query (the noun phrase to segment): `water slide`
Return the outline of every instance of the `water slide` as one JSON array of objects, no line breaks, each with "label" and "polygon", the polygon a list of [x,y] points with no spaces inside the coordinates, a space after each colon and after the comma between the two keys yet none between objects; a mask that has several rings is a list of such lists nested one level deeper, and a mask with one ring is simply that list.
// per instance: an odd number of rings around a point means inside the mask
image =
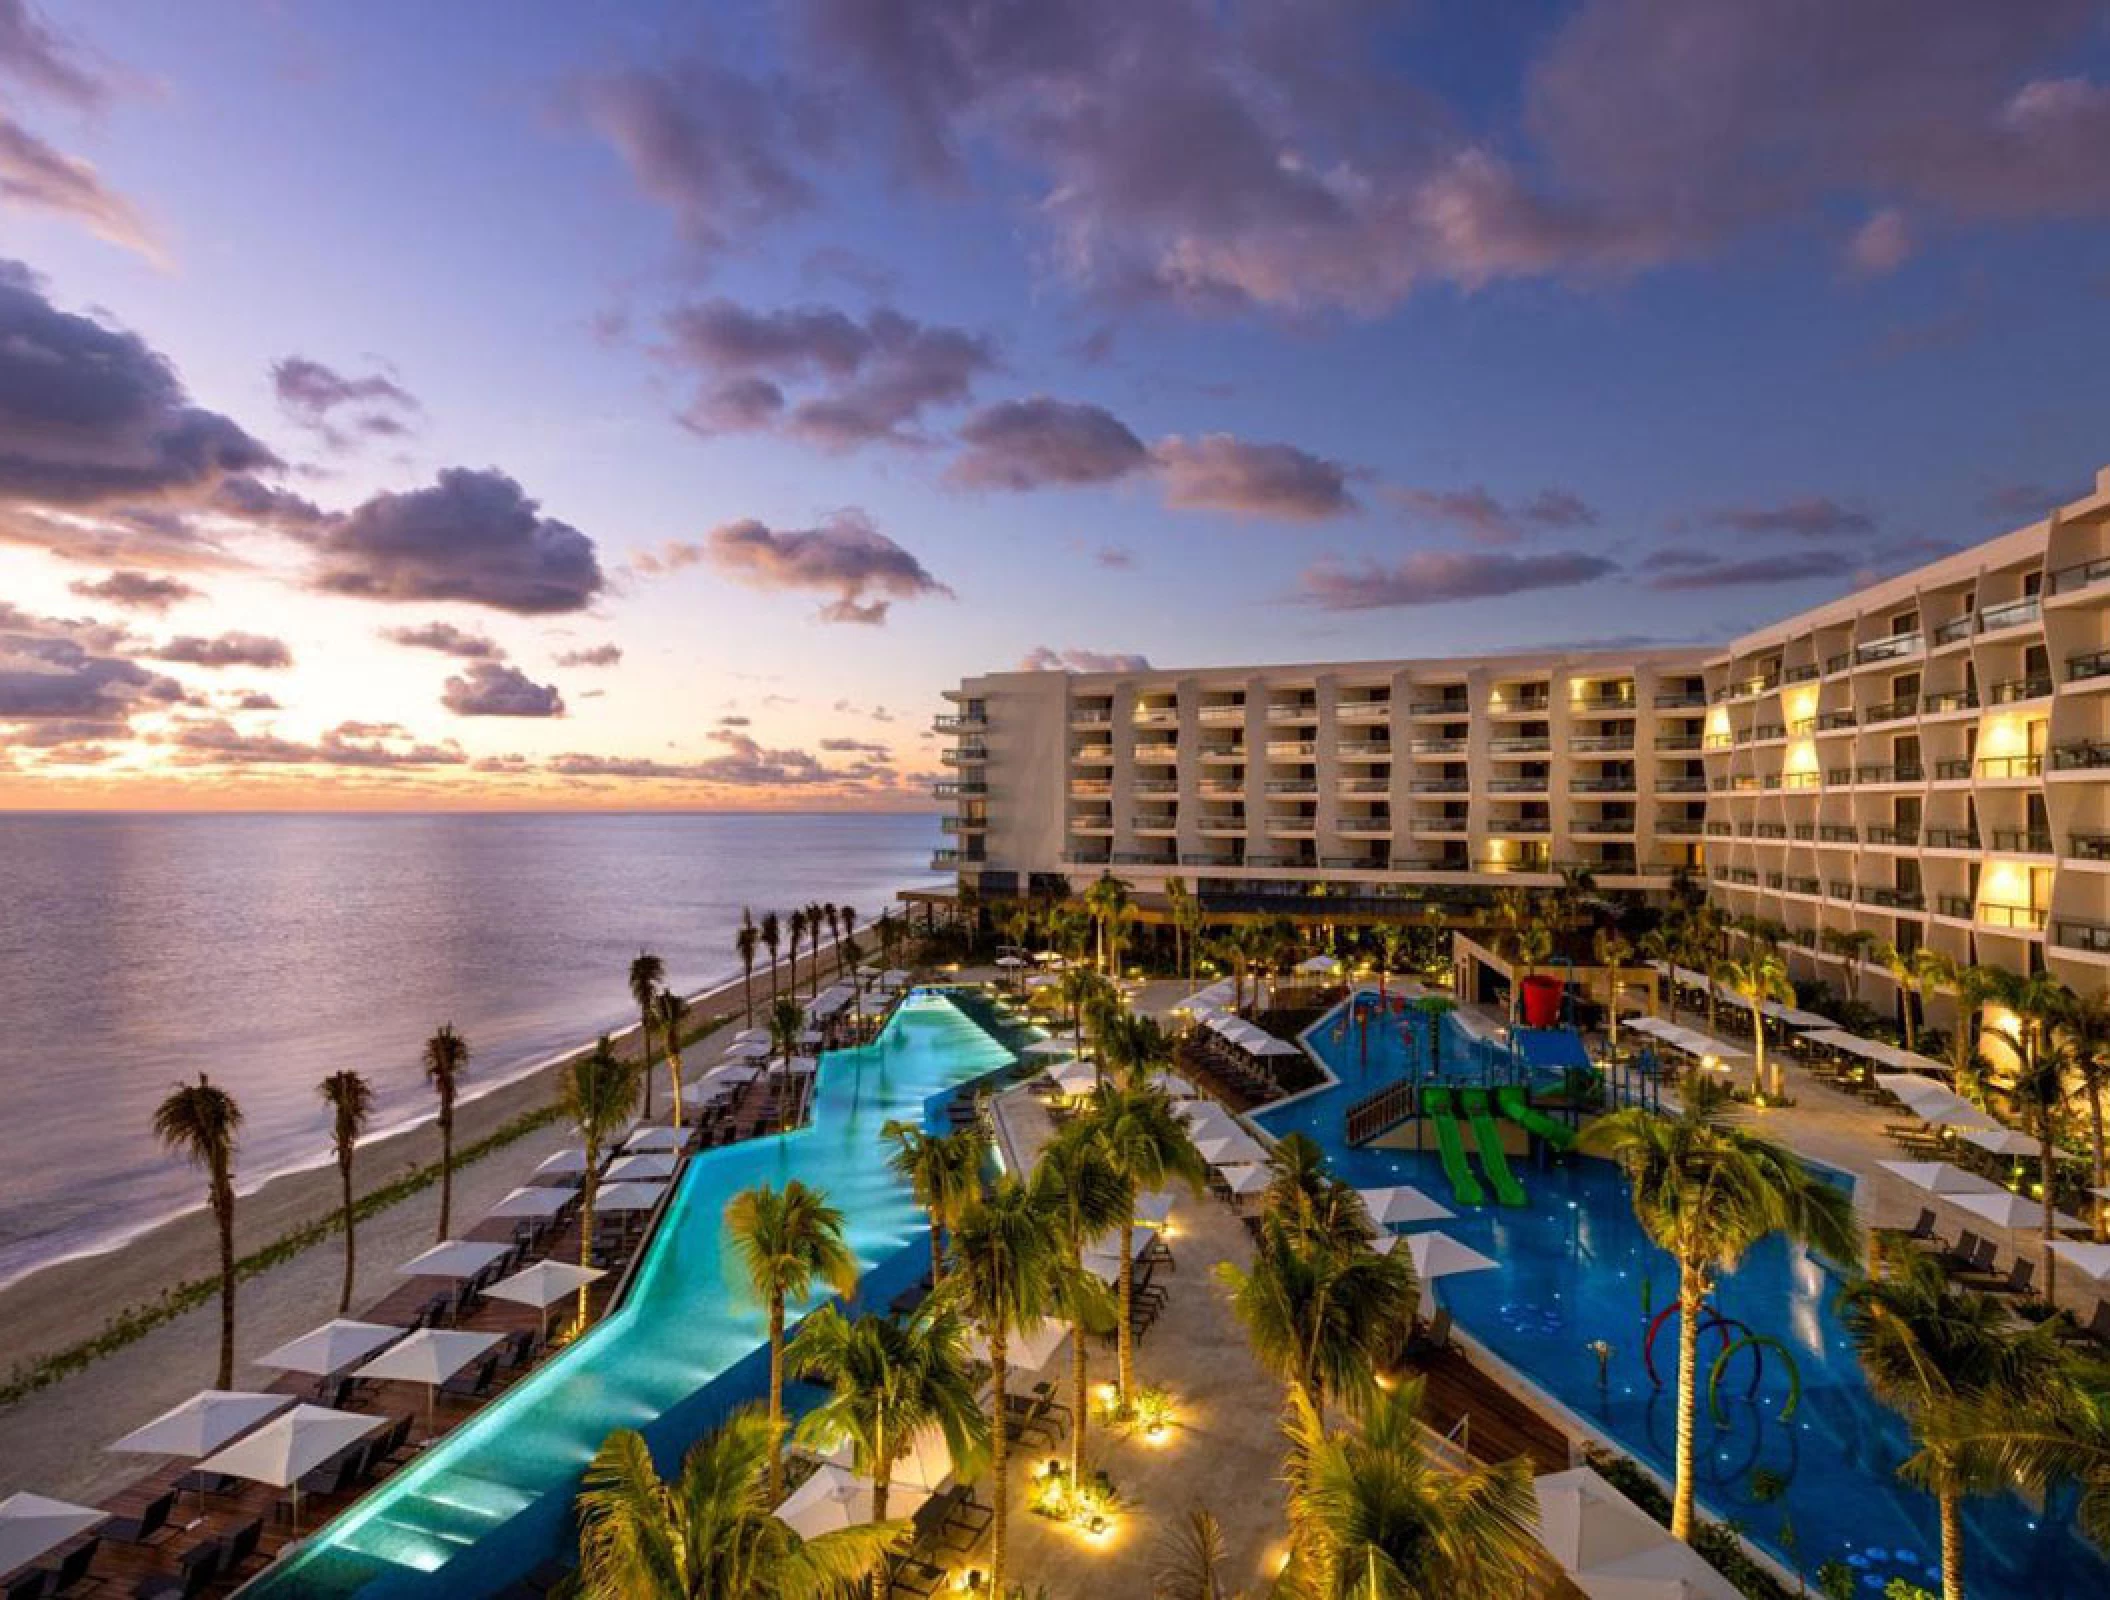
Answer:
[{"label": "water slide", "polygon": [[1570,1126],[1548,1116],[1533,1106],[1525,1089],[1518,1085],[1503,1085],[1496,1089],[1496,1104],[1501,1113],[1558,1150],[1566,1151],[1574,1145],[1577,1133]]},{"label": "water slide", "polygon": [[1460,1097],[1471,1125],[1481,1165],[1499,1203],[1506,1206],[1524,1206],[1527,1202],[1525,1191],[1510,1169],[1501,1142],[1500,1130],[1491,1111],[1486,1090],[1466,1087]]},{"label": "water slide", "polygon": [[1486,1196],[1467,1159],[1460,1128],[1453,1110],[1450,1089],[1432,1085],[1424,1090],[1424,1111],[1434,1124],[1442,1166],[1451,1183],[1455,1199],[1462,1205],[1478,1206],[1485,1203]]}]

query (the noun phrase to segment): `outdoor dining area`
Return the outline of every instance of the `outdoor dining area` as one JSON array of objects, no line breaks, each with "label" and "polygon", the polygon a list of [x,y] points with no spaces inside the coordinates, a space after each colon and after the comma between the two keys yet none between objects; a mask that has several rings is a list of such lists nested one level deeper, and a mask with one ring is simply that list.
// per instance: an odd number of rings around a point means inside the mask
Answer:
[{"label": "outdoor dining area", "polygon": [[1180,1038],[1176,1057],[1182,1069],[1243,1109],[1280,1099],[1286,1093],[1276,1069],[1283,1060],[1302,1060],[1302,1046],[1275,1036],[1257,1024],[1205,1002],[1197,1006],[1191,1001],[1185,1009],[1194,1025]]}]

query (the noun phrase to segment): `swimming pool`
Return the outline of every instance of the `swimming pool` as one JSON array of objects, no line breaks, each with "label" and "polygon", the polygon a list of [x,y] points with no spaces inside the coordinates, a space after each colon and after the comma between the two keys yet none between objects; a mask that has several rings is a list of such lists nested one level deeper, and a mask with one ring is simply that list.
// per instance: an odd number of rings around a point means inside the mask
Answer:
[{"label": "swimming pool", "polygon": [[[1899,1574],[1938,1591],[1938,1526],[1933,1499],[1897,1481],[1893,1469],[1912,1449],[1903,1423],[1869,1393],[1833,1305],[1836,1282],[1819,1261],[1775,1238],[1755,1248],[1715,1295],[1716,1308],[1791,1350],[1803,1391],[1792,1421],[1780,1417],[1789,1392],[1783,1364],[1770,1353],[1756,1394],[1746,1394],[1754,1369],[1750,1352],[1733,1356],[1720,1387],[1725,1419],[1717,1426],[1702,1399],[1697,1434],[1700,1497],[1711,1515],[1732,1519],[1781,1560],[1810,1574],[1832,1558],[1854,1565],[1871,1597]],[[1674,1467],[1675,1396],[1651,1385],[1641,1353],[1650,1320],[1675,1299],[1675,1267],[1641,1233],[1619,1173],[1606,1161],[1579,1159],[1549,1168],[1517,1163],[1530,1202],[1522,1208],[1481,1207],[1442,1227],[1502,1263],[1500,1269],[1446,1278],[1436,1293],[1460,1326],[1523,1375],[1668,1478]],[[1976,1600],[2047,1600],[2110,1593],[2110,1567],[2072,1531],[2068,1516],[2042,1516],[2016,1496],[1966,1502],[1966,1576]],[[1361,1064],[1357,1034],[1335,1041],[1330,1016],[1310,1033],[1308,1041],[1342,1083],[1254,1116],[1270,1133],[1306,1132],[1327,1150],[1340,1174],[1360,1186],[1412,1182],[1450,1203],[1436,1153],[1346,1147],[1342,1112],[1385,1077]],[[1675,1370],[1677,1334],[1674,1318],[1657,1338],[1654,1360],[1667,1381]],[[1613,1346],[1604,1386],[1589,1345],[1600,1338]],[[1702,1381],[1719,1345],[1711,1334],[1702,1355]]]},{"label": "swimming pool", "polygon": [[496,1593],[572,1545],[572,1501],[581,1473],[606,1434],[616,1426],[640,1429],[666,1472],[688,1445],[726,1411],[766,1393],[766,1318],[742,1284],[721,1223],[725,1200],[743,1187],[800,1179],[823,1190],[846,1217],[849,1241],[867,1270],[859,1299],[880,1305],[917,1275],[927,1257],[923,1216],[887,1165],[879,1130],[889,1118],[931,1118],[937,1101],[962,1083],[1009,1066],[1016,1058],[942,994],[920,991],[905,1001],[872,1045],[823,1058],[811,1124],[801,1131],[704,1152],[692,1159],[620,1309],[264,1573],[243,1592],[258,1597],[480,1596]]}]

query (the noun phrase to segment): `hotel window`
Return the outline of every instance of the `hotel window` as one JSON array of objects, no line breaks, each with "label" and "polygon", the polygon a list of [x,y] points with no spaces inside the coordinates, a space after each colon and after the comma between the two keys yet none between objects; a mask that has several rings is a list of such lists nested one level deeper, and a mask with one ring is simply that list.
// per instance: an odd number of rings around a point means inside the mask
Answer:
[{"label": "hotel window", "polygon": [[1890,634],[1894,637],[1908,636],[1916,630],[1918,623],[1918,615],[1915,609],[1895,613],[1890,620]]}]

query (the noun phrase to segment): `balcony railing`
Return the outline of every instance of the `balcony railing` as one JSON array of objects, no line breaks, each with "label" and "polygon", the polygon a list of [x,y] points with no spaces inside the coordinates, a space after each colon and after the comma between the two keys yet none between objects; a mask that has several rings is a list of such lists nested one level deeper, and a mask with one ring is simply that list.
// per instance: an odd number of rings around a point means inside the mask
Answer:
[{"label": "balcony railing", "polygon": [[1304,796],[1316,796],[1320,787],[1316,780],[1294,779],[1292,780],[1270,780],[1265,785],[1265,792],[1271,795]]},{"label": "balcony railing", "polygon": [[1858,843],[1858,832],[1853,826],[1828,824],[1818,826],[1817,837],[1820,843],[1847,844]]},{"label": "balcony railing", "polygon": [[2071,859],[2095,861],[2110,861],[2110,834],[2077,832],[2070,835],[2067,845],[2066,854]]},{"label": "balcony railing", "polygon": [[1634,746],[1634,734],[1630,731],[1618,734],[1572,737],[1569,742],[1569,751],[1579,753],[1632,750]]},{"label": "balcony railing", "polygon": [[1660,835],[1674,837],[1699,836],[1702,831],[1702,819],[1685,817],[1659,819],[1654,830]]},{"label": "balcony railing", "polygon": [[1986,695],[1989,703],[1995,705],[2009,704],[2046,697],[2053,692],[2053,684],[2049,675],[2034,675],[1993,684]]},{"label": "balcony railing", "polygon": [[1409,714],[1413,716],[1454,716],[1463,718],[1470,714],[1470,703],[1466,697],[1447,697],[1439,699],[1412,702],[1409,706]]},{"label": "balcony railing", "polygon": [[1179,746],[1176,741],[1152,741],[1135,744],[1132,760],[1142,763],[1177,763],[1179,756]]},{"label": "balcony railing", "polygon": [[1874,824],[1866,828],[1865,837],[1867,843],[1873,845],[1911,846],[1919,844],[1920,830],[1889,825]]},{"label": "balcony railing", "polygon": [[1346,796],[1381,795],[1389,793],[1391,785],[1388,778],[1344,777],[1337,780],[1336,789],[1339,794]]},{"label": "balcony railing", "polygon": [[1973,918],[1974,904],[1970,897],[1951,894],[1943,894],[1936,897],[1934,904],[1934,914],[1947,918],[1969,921]]},{"label": "balcony railing", "polygon": [[1389,759],[1394,749],[1388,741],[1376,740],[1342,740],[1337,747],[1337,757],[1348,760],[1376,760]]},{"label": "balcony railing", "polygon": [[1265,746],[1268,758],[1279,759],[1308,758],[1317,755],[1317,741],[1271,741]]},{"label": "balcony railing", "polygon": [[1970,613],[1940,625],[1934,630],[1932,638],[1937,647],[1970,638],[1975,630],[1976,619]]},{"label": "balcony railing", "polygon": [[1979,699],[1975,690],[1966,690],[1929,694],[1922,697],[1922,710],[1930,715],[1979,708]]},{"label": "balcony railing", "polygon": [[1542,794],[1547,792],[1549,781],[1545,776],[1523,777],[1490,780],[1486,786],[1490,793],[1501,794]]},{"label": "balcony railing", "polygon": [[2053,837],[2048,830],[1995,830],[1992,835],[1993,848],[1996,852],[2049,855],[2054,851]]},{"label": "balcony railing", "polygon": [[1213,724],[1242,723],[1246,717],[1248,708],[1241,702],[1229,703],[1205,704],[1198,708],[1197,715],[1199,722]]},{"label": "balcony railing", "polygon": [[1549,752],[1551,748],[1551,739],[1545,736],[1502,738],[1491,740],[1489,746],[1492,752],[1498,754],[1532,754]]},{"label": "balcony railing", "polygon": [[989,791],[986,781],[978,779],[942,779],[934,782],[931,787],[933,796],[937,798],[948,798],[984,795]]},{"label": "balcony railing", "polygon": [[1989,632],[2034,622],[2041,617],[2041,602],[2037,597],[2031,596],[1982,611],[1978,618],[1980,629]]},{"label": "balcony railing", "polygon": [[1637,781],[1633,774],[1620,774],[1571,780],[1570,791],[1579,794],[1626,794],[1637,792]]},{"label": "balcony railing", "polygon": [[1112,722],[1112,714],[1110,710],[1078,710],[1071,713],[1070,722],[1072,727],[1084,729],[1103,728],[1110,727]]},{"label": "balcony railing", "polygon": [[1335,710],[1336,722],[1361,725],[1388,721],[1392,707],[1389,701],[1357,701],[1337,703]]},{"label": "balcony railing", "polygon": [[1911,717],[1916,714],[1917,706],[1915,699],[1908,696],[1874,704],[1867,708],[1862,719],[1864,726]]},{"label": "balcony railing", "polygon": [[1577,836],[1632,836],[1636,831],[1636,820],[1630,817],[1624,818],[1609,818],[1581,819],[1571,825],[1570,831]]},{"label": "balcony railing", "polygon": [[1898,659],[1920,653],[1924,646],[1924,637],[1916,632],[1888,637],[1857,646],[1851,654],[1855,666]]},{"label": "balcony railing", "polygon": [[2020,906],[1987,902],[1978,905],[1976,920],[1984,925],[2035,932],[2044,928],[2047,918],[2047,910],[2041,907]]},{"label": "balcony railing", "polygon": [[1390,818],[1342,818],[1337,821],[1336,830],[1343,835],[1360,835],[1389,836],[1395,829]]},{"label": "balcony railing", "polygon": [[1882,908],[1915,912],[1924,910],[1924,897],[1920,892],[1883,887],[1862,886],[1857,892],[1856,898],[1859,902]]},{"label": "balcony railing", "polygon": [[1913,783],[1923,781],[1925,768],[1918,762],[1901,762],[1892,764],[1873,764],[1857,766],[1854,770],[1854,782],[1862,784]]},{"label": "balcony railing", "polygon": [[2068,681],[2086,681],[2110,675],[2110,651],[2099,650],[2071,655],[2066,660]]},{"label": "balcony railing", "polygon": [[1669,774],[1657,776],[1653,786],[1656,793],[1702,793],[1707,790],[1708,780],[1703,776]]},{"label": "balcony railing", "polygon": [[1487,830],[1491,835],[1535,835],[1551,833],[1550,818],[1538,817],[1501,818],[1490,819]]},{"label": "balcony railing", "polygon": [[[989,752],[986,747],[978,745],[951,747],[941,752],[940,758],[943,763],[954,766],[982,764],[987,761]],[[1108,760],[1112,754],[1108,749]]]},{"label": "balcony railing", "polygon": [[2088,770],[2110,767],[2110,746],[2086,740],[2054,746],[2050,753],[2052,771]]},{"label": "balcony railing", "polygon": [[975,713],[963,713],[951,715],[941,715],[933,719],[933,728],[940,733],[952,733],[985,730],[988,726],[986,715]]},{"label": "balcony railing", "polygon": [[1751,739],[1755,742],[1762,742],[1783,739],[1786,734],[1785,726],[1778,722],[1755,723],[1750,732]]},{"label": "balcony railing", "polygon": [[1702,736],[1698,734],[1659,734],[1654,740],[1654,748],[1659,752],[1679,752],[1696,751],[1703,748]]},{"label": "balcony railing", "polygon": [[1140,795],[1154,795],[1177,794],[1179,786],[1176,780],[1164,779],[1137,779],[1130,784],[1131,792]]},{"label": "balcony railing", "polygon": [[1947,781],[1972,778],[1973,772],[1973,763],[1967,759],[1944,759],[1935,763],[1934,776],[1937,781]]},{"label": "balcony railing", "polygon": [[1411,793],[1463,793],[1469,790],[1469,780],[1463,777],[1444,777],[1446,778],[1415,779],[1410,782],[1409,789]]},{"label": "balcony railing", "polygon": [[1470,741],[1464,738],[1416,738],[1409,743],[1409,750],[1414,755],[1431,755],[1461,753],[1467,750]]},{"label": "balcony railing", "polygon": [[1975,830],[1966,828],[1931,827],[1923,831],[1923,847],[1930,849],[1945,849],[1976,850],[1980,848],[1980,837]]},{"label": "balcony railing", "polygon": [[2050,588],[2052,593],[2064,593],[2089,587],[2110,578],[2110,558],[2102,558],[2055,570],[2050,575]]},{"label": "balcony railing", "polygon": [[1655,695],[1653,703],[1657,709],[1703,708],[1707,703],[1705,689],[1662,692]]},{"label": "balcony railing", "polygon": [[2042,775],[2044,757],[2040,754],[2022,754],[2011,756],[1981,758],[1978,763],[1978,777],[1997,780],[2021,779]]},{"label": "balcony railing", "polygon": [[2052,942],[2058,947],[2098,954],[2110,954],[2110,925],[2092,922],[2061,919],[2052,926]]},{"label": "balcony railing", "polygon": [[1821,675],[1820,665],[1814,661],[1786,667],[1781,675],[1785,683],[1796,683],[1814,680]]}]

